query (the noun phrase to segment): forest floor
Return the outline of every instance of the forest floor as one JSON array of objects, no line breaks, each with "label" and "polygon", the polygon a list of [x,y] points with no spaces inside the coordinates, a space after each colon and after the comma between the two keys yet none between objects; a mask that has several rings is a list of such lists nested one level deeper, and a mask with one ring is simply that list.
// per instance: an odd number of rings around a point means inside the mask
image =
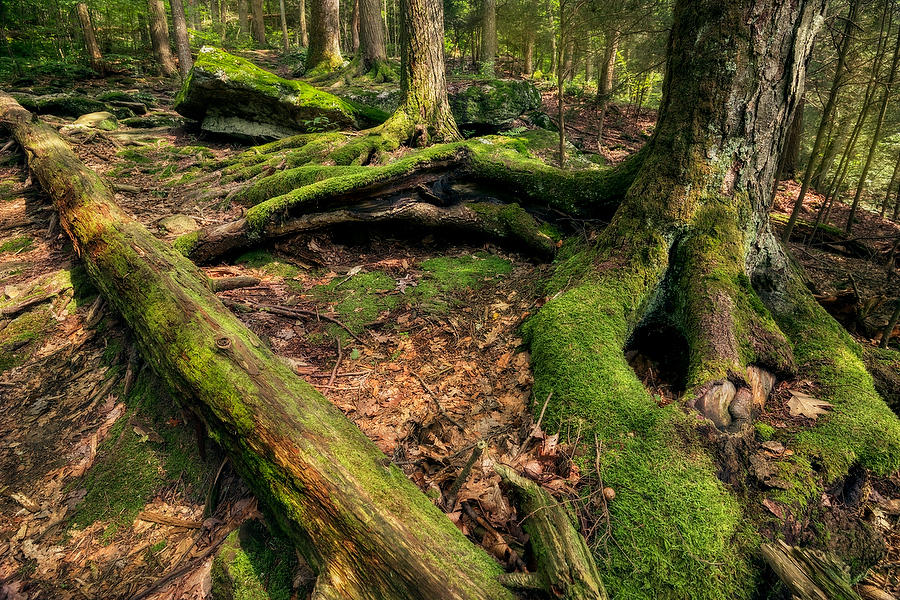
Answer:
[{"label": "forest floor", "polygon": [[[43,193],[31,181],[15,149],[5,149],[0,161],[0,310],[18,309],[0,325],[0,598],[206,598],[224,539],[238,524],[260,516],[253,499],[216,450],[196,433],[189,419],[136,356],[127,332],[98,298]],[[576,498],[582,479],[569,446],[544,433],[530,415],[547,399],[532,398],[530,360],[519,336],[519,325],[546,300],[540,284],[550,267],[496,246],[428,236],[413,243],[390,232],[354,229],[293,239],[239,255],[204,269],[211,278],[250,275],[258,284],[218,294],[273,350],[355,422],[467,534],[512,569],[523,561],[525,540],[515,509],[490,467],[495,460],[511,464],[560,495]],[[201,138],[182,126],[147,130],[120,128],[117,133],[72,137],[77,154],[117,187],[117,202],[152,231],[168,241],[188,228],[231,220],[241,210],[192,192],[187,184],[208,164],[239,152],[243,147]],[[852,288],[857,304],[897,289],[882,265],[827,244],[805,247],[797,243],[791,246],[823,300]],[[266,575],[263,586],[271,598],[296,598],[309,576],[277,538],[267,538],[262,549],[231,569]],[[888,590],[900,590],[900,479],[875,480],[875,523],[890,543],[874,578]],[[654,113],[613,106],[606,117],[603,156],[616,163],[639,148],[652,131]],[[154,96],[157,114],[167,116],[173,93],[169,83],[153,79],[138,81],[99,80],[83,84],[94,91],[139,89]],[[570,140],[585,151],[596,151],[597,120],[588,102],[569,106]],[[900,227],[865,211],[854,235],[877,256]],[[665,403],[676,399],[651,359],[635,353],[632,365]],[[866,345],[888,309],[883,301],[852,315],[856,336]],[[798,427],[779,401],[761,418],[770,427]],[[798,190],[792,181],[780,184],[774,215],[783,214]],[[603,523],[583,522],[589,542],[603,535]],[[812,221],[819,197],[811,193],[803,219]],[[839,204],[834,218],[840,227],[847,209]],[[544,105],[555,107],[555,96],[547,91]]]}]

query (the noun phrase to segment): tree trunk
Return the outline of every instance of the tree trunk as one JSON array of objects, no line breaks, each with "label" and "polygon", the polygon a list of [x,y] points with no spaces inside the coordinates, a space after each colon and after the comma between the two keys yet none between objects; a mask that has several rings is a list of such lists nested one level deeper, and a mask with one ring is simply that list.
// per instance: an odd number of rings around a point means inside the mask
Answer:
[{"label": "tree trunk", "polygon": [[482,36],[482,40],[479,71],[482,76],[487,77],[494,77],[495,69],[495,64],[498,52],[498,45],[496,15],[496,0],[483,0],[481,24]]},{"label": "tree trunk", "polygon": [[150,27],[150,37],[156,59],[162,74],[166,76],[171,76],[177,73],[175,62],[171,52],[167,20],[163,0],[149,0]]},{"label": "tree trunk", "polygon": [[[849,115],[844,118],[833,117],[832,121],[837,120],[837,131],[831,135],[830,139],[824,151],[822,159],[817,163],[815,169],[811,182],[811,187],[818,191],[822,192],[826,183],[828,175],[841,148],[846,141],[847,136],[851,121]],[[812,168],[813,158],[809,157],[807,168]]]},{"label": "tree trunk", "polygon": [[400,0],[401,92],[402,97],[399,107],[384,126],[384,131],[391,137],[417,145],[427,145],[435,142],[458,140],[460,136],[448,102],[445,74],[443,42],[444,37],[442,0]]},{"label": "tree trunk", "polygon": [[251,14],[251,28],[253,39],[257,46],[262,47],[266,46],[266,31],[265,26],[263,0],[250,0]]},{"label": "tree trunk", "polygon": [[796,113],[789,129],[786,142],[780,156],[779,171],[779,179],[793,179],[799,168],[801,143],[803,126],[803,113],[805,101],[801,98],[797,108]]},{"label": "tree trunk", "polygon": [[805,171],[799,194],[783,234],[784,241],[788,241],[801,211],[805,197],[809,187],[813,171],[813,163],[820,152],[828,122],[834,109],[836,100],[844,78],[844,67],[848,51],[853,38],[853,31],[859,7],[860,0],[851,0],[849,11],[845,21],[845,26],[834,77],[827,101],[823,110],[823,114]]},{"label": "tree trunk", "polygon": [[535,34],[532,28],[529,28],[525,33],[524,56],[523,75],[528,78],[531,78],[534,72],[534,67],[533,62],[535,42]]},{"label": "tree trunk", "polygon": [[612,96],[615,73],[615,66],[620,35],[619,30],[613,30],[607,37],[607,41],[603,56],[599,74],[597,99],[598,103],[598,127],[597,138],[598,150],[602,149],[602,138],[604,121]]},{"label": "tree trunk", "polygon": [[845,231],[849,236],[851,232],[868,174],[881,137],[881,132],[889,100],[891,97],[893,85],[896,79],[898,64],[900,57],[900,30],[898,30],[888,80],[884,88],[880,110],[876,121],[876,125],[870,145],[869,151],[858,182],[850,211],[848,215]]},{"label": "tree trunk", "polygon": [[9,96],[0,94],[0,123],[9,128],[27,155],[34,176],[55,201],[60,220],[98,289],[129,325],[144,357],[180,400],[203,420],[211,436],[224,448],[238,472],[254,492],[273,523],[286,532],[318,576],[314,599],[511,599],[513,595],[497,581],[502,569],[482,550],[471,543],[356,426],[316,390],[292,373],[264,344],[221,304],[201,270],[120,210],[110,190],[96,174],[86,168],[52,128],[39,124]]},{"label": "tree trunk", "polygon": [[178,66],[179,70],[183,76],[187,76],[193,64],[183,3],[183,0],[170,0],[173,18],[173,24],[178,60]]},{"label": "tree trunk", "polygon": [[300,0],[299,11],[300,42],[303,47],[308,47],[309,43],[306,14],[306,4],[305,0]]},{"label": "tree trunk", "polygon": [[287,22],[287,18],[285,6],[285,0],[279,0],[280,19],[282,31],[283,43],[283,48],[284,52],[288,52],[290,49],[290,43]]},{"label": "tree trunk", "polygon": [[889,206],[891,194],[895,187],[896,186],[900,186],[900,151],[898,154],[893,171],[892,176],[887,186],[884,199],[880,213],[880,217],[884,218],[888,206]]},{"label": "tree trunk", "polygon": [[548,31],[550,32],[550,67],[547,72],[551,74],[555,74],[557,70],[557,38],[556,27],[553,8],[551,0],[547,0],[546,5]]},{"label": "tree trunk", "polygon": [[394,74],[389,71],[385,44],[385,31],[381,11],[381,0],[358,0],[359,6],[359,31],[362,62],[364,71],[371,74],[377,80],[393,79]]},{"label": "tree trunk", "polygon": [[[81,2],[76,5],[76,9],[81,26],[84,38],[86,50],[91,68],[97,74],[104,75],[105,68],[101,52],[97,42],[87,5]],[[0,32],[3,33],[5,41],[5,32]]]},{"label": "tree trunk", "polygon": [[343,64],[340,47],[340,31],[339,0],[311,0],[311,15],[308,52],[306,62],[307,72],[329,72],[335,70]]},{"label": "tree trunk", "polygon": [[248,0],[238,0],[238,4],[239,36],[242,40],[251,33],[250,32]]},{"label": "tree trunk", "polygon": [[351,21],[350,25],[351,35],[351,52],[354,54],[358,52],[360,47],[360,0],[354,0],[353,9],[351,15]]}]

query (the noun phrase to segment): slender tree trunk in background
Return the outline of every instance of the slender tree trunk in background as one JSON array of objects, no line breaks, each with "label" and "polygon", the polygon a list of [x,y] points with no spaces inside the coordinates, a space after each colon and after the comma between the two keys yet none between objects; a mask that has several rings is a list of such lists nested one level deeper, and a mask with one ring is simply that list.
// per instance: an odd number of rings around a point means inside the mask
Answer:
[{"label": "slender tree trunk in background", "polygon": [[495,67],[498,51],[497,22],[496,24],[496,0],[483,0],[481,20],[482,40],[479,71],[482,76],[489,77],[494,77],[495,71]]},{"label": "slender tree trunk in background", "polygon": [[900,186],[900,151],[898,154],[893,171],[892,176],[887,186],[885,196],[880,213],[880,217],[884,218],[888,206],[890,202],[890,198],[895,186]]},{"label": "slender tree trunk in background", "polygon": [[896,193],[896,198],[895,202],[892,216],[892,220],[896,222],[900,216],[900,185],[897,186]]},{"label": "slender tree trunk in background", "polygon": [[285,0],[279,0],[280,19],[281,23],[283,42],[283,48],[284,52],[288,52],[290,49],[290,43],[287,22],[287,18],[285,6]]},{"label": "slender tree trunk in background", "polygon": [[239,37],[242,39],[246,38],[250,33],[248,0],[238,0],[237,10],[238,8],[239,32]]},{"label": "slender tree trunk in background", "polygon": [[553,9],[551,0],[547,0],[546,5],[548,24],[548,29],[551,33],[550,38],[550,67],[547,72],[551,74],[555,74],[557,70],[557,41],[556,28]]},{"label": "slender tree trunk in background", "polygon": [[221,39],[224,41],[226,32],[226,0],[216,0],[215,9],[216,7],[217,27],[217,31]]},{"label": "slender tree trunk in background", "polygon": [[575,69],[574,69],[575,49],[574,39],[569,38],[564,46],[563,71],[567,82],[573,80]]},{"label": "slender tree trunk in background", "polygon": [[806,194],[809,188],[813,170],[813,164],[820,152],[828,122],[834,109],[837,96],[844,78],[844,67],[847,55],[853,36],[853,30],[858,12],[860,0],[851,0],[849,11],[845,23],[845,27],[837,62],[834,79],[823,112],[822,117],[804,174],[799,194],[783,234],[783,241],[788,241],[801,211]]},{"label": "slender tree trunk in background", "polygon": [[803,115],[805,99],[801,98],[798,105],[793,121],[789,127],[786,141],[780,157],[779,170],[779,179],[793,179],[799,169],[801,142],[803,127]]},{"label": "slender tree trunk in background", "polygon": [[620,34],[617,29],[608,34],[599,73],[597,98],[598,104],[598,126],[597,139],[598,151],[602,149],[603,141],[602,137],[605,118],[612,95],[615,73],[615,67]]},{"label": "slender tree trunk in background", "polygon": [[340,31],[339,0],[311,0],[309,43],[306,62],[307,72],[330,72],[341,66],[343,62],[340,47]]},{"label": "slender tree trunk in background", "polygon": [[200,17],[199,4],[198,0],[188,0],[188,6],[191,28],[195,30],[200,30],[201,25],[200,22]]},{"label": "slender tree trunk in background", "polygon": [[350,26],[351,34],[351,50],[354,54],[358,52],[360,48],[360,0],[354,0],[353,9],[351,15],[351,22]]},{"label": "slender tree trunk in background", "polygon": [[373,75],[376,80],[385,80],[396,76],[392,73],[388,73],[387,58],[385,43],[385,31],[381,12],[382,0],[357,0],[359,7],[359,42],[361,51],[363,70],[368,73],[374,71]]},{"label": "slender tree trunk in background", "polygon": [[149,29],[147,17],[144,13],[140,13],[137,15],[138,25],[138,34],[142,48],[146,48],[150,41],[148,33]]},{"label": "slender tree trunk in background", "polygon": [[385,132],[401,141],[422,146],[437,142],[458,140],[460,136],[448,102],[445,72],[443,43],[444,39],[443,0],[400,0],[401,103],[399,107],[383,127]]},{"label": "slender tree trunk in background", "polygon": [[184,9],[183,0],[170,0],[173,19],[173,26],[176,48],[178,59],[178,68],[182,75],[187,76],[193,64],[187,27]]},{"label": "slender tree trunk in background", "polygon": [[524,56],[523,74],[528,78],[530,78],[534,72],[533,62],[535,42],[535,34],[533,28],[529,28],[525,33]]},{"label": "slender tree trunk in background", "polygon": [[557,66],[557,114],[559,131],[558,162],[561,169],[565,169],[566,159],[565,141],[566,142],[564,101],[564,87],[566,74],[565,69],[565,62],[563,58],[563,54],[567,45],[565,42],[566,37],[565,16],[563,13],[563,4],[560,2],[560,19],[559,38],[556,43],[556,53],[555,62]]},{"label": "slender tree trunk in background", "polygon": [[[837,120],[837,131],[831,136],[825,149],[822,158],[816,166],[811,182],[811,187],[816,190],[822,192],[827,182],[827,177],[842,146],[845,144],[851,122],[849,115],[845,117],[838,119],[834,116],[833,121]],[[812,162],[812,157],[809,158],[808,164]]]},{"label": "slender tree trunk in background", "polygon": [[881,137],[881,132],[889,100],[890,100],[896,78],[898,66],[898,59],[900,59],[900,30],[898,30],[888,80],[884,88],[881,104],[870,146],[856,189],[854,197],[845,228],[847,235],[851,232],[869,171]]},{"label": "slender tree trunk in background", "polygon": [[171,76],[177,73],[175,62],[171,52],[167,21],[163,0],[149,0],[150,28],[150,36],[155,56],[161,72],[165,76]]},{"label": "slender tree trunk in background", "polygon": [[303,47],[308,47],[309,43],[306,14],[306,4],[305,0],[300,0],[299,11],[299,16],[300,42]]},{"label": "slender tree trunk in background", "polygon": [[[81,2],[76,5],[76,9],[81,26],[83,34],[86,50],[91,68],[97,74],[103,75],[105,71],[105,67],[100,49],[98,45],[88,9],[85,3]],[[5,41],[5,32],[3,32]]]},{"label": "slender tree trunk in background", "polygon": [[264,16],[263,0],[250,0],[251,16],[251,29],[253,39],[257,46],[262,47],[266,46],[266,34]]}]

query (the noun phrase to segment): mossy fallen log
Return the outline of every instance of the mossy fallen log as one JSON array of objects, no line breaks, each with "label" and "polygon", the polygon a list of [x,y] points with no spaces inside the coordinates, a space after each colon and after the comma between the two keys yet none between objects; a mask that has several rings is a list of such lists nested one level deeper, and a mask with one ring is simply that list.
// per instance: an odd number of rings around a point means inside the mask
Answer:
[{"label": "mossy fallen log", "polygon": [[299,133],[343,129],[357,129],[378,124],[388,116],[381,111],[346,101],[301,81],[283,79],[243,59],[216,48],[204,47],[200,51],[192,69],[175,99],[174,109],[184,116],[201,122],[201,128],[205,131],[253,141],[281,138]]},{"label": "mossy fallen log", "polygon": [[791,546],[780,540],[774,543],[764,543],[761,547],[761,552],[764,559],[787,587],[796,600],[859,600],[860,596],[854,591],[849,582],[849,572],[847,567],[831,556],[817,551]]},{"label": "mossy fallen log", "polygon": [[206,423],[210,436],[225,449],[239,473],[255,492],[274,523],[286,532],[318,575],[314,598],[333,598],[512,598],[512,594],[497,581],[502,569],[486,553],[472,544],[357,428],[312,387],[292,373],[213,295],[206,278],[193,264],[154,237],[115,205],[111,191],[96,174],[86,168],[54,130],[37,122],[8,95],[0,93],[0,124],[9,129],[25,152],[32,172],[55,203],[63,226],[86,265],[92,280],[129,325],[145,358],[178,397]]}]

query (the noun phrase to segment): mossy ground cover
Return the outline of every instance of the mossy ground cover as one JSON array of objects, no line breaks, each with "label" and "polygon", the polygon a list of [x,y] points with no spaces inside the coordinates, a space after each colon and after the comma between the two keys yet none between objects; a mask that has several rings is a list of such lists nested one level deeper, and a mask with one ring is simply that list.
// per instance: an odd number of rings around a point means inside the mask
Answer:
[{"label": "mossy ground cover", "polygon": [[246,522],[228,536],[214,559],[212,570],[212,587],[211,592],[213,600],[290,600],[292,596],[293,573],[296,561],[293,545],[282,536],[271,533],[260,521],[252,520]]},{"label": "mossy ground cover", "polygon": [[22,363],[33,351],[44,336],[51,330],[56,322],[48,307],[41,307],[19,315],[5,326],[0,332],[0,372],[5,371]]},{"label": "mossy ground cover", "polygon": [[265,275],[279,277],[286,279],[292,279],[300,273],[300,269],[296,266],[274,256],[266,250],[256,249],[247,252],[239,256],[234,262],[239,265],[258,270]]},{"label": "mossy ground cover", "polygon": [[17,254],[28,251],[33,247],[34,241],[30,236],[18,236],[7,239],[0,244],[0,254]]},{"label": "mossy ground cover", "polygon": [[[202,500],[205,490],[203,485],[211,476],[211,465],[201,461],[197,455],[196,442],[183,424],[178,424],[180,417],[171,400],[159,391],[160,382],[146,371],[138,378],[132,390],[124,400],[127,407],[126,412],[111,429],[107,438],[99,447],[96,461],[80,485],[86,489],[86,495],[75,508],[70,521],[70,525],[81,528],[102,520],[106,526],[102,538],[108,541],[123,527],[128,527],[136,516],[161,488],[175,481],[182,481],[187,497],[194,501]],[[160,436],[155,441],[138,432],[147,427]],[[108,352],[108,359],[119,352]]]},{"label": "mossy ground cover", "polygon": [[[312,288],[311,293],[316,300],[333,306],[335,311],[345,325],[356,333],[360,333],[364,327],[377,320],[379,315],[396,307],[399,302],[399,295],[389,293],[396,289],[396,281],[384,272],[374,271],[348,277],[339,277],[326,284]],[[345,338],[346,332],[336,326],[330,326],[331,333]]]},{"label": "mossy ground cover", "polygon": [[473,254],[437,257],[423,261],[420,265],[425,274],[415,287],[407,290],[406,295],[416,304],[433,313],[446,313],[452,306],[465,303],[460,299],[460,292],[478,289],[486,283],[512,270],[512,264],[504,258],[484,252],[478,252]]}]

